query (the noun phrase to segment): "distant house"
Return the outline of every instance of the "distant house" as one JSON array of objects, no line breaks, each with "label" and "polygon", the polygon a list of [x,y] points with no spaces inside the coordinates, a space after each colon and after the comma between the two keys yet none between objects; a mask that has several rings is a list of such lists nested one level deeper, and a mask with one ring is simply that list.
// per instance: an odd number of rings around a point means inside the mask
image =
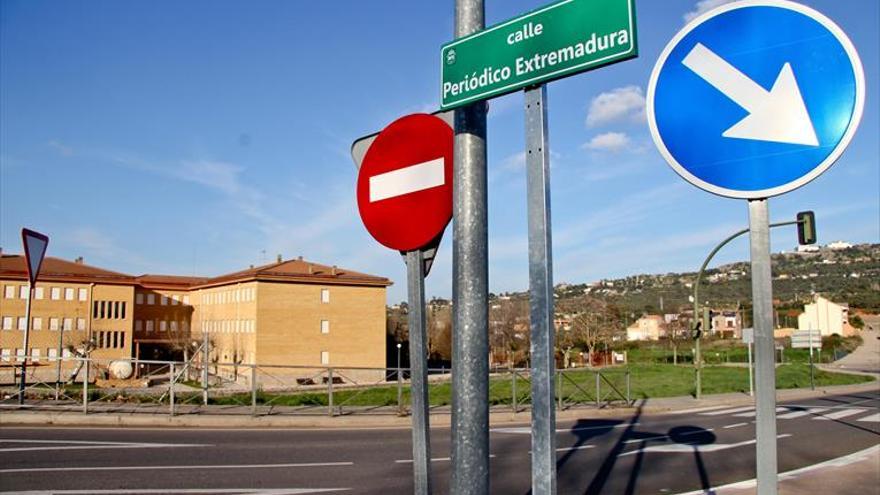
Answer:
[{"label": "distant house", "polygon": [[659,340],[661,337],[665,337],[667,332],[664,317],[659,315],[645,315],[640,318],[632,325],[626,329],[627,341],[648,340]]},{"label": "distant house", "polygon": [[737,311],[722,311],[721,312],[715,313],[712,319],[712,332],[714,335],[718,335],[724,338],[741,338],[742,332],[741,319]]},{"label": "distant house", "polygon": [[798,328],[802,330],[807,329],[819,329],[821,336],[829,336],[833,334],[837,334],[843,336],[850,336],[858,334],[856,329],[851,326],[848,321],[848,305],[844,304],[836,304],[820,296],[816,296],[813,303],[805,305],[803,313],[798,316]]},{"label": "distant house", "polygon": [[842,241],[835,241],[830,243],[826,246],[828,249],[835,250],[841,250],[848,249],[852,247],[852,244]]}]

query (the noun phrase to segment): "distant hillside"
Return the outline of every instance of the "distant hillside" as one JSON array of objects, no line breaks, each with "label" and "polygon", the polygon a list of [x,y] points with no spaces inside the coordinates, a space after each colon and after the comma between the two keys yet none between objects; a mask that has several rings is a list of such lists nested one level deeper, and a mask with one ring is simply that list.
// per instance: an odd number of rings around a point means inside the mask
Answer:
[{"label": "distant hillside", "polygon": [[[818,293],[833,301],[847,303],[853,308],[871,312],[880,312],[880,244],[863,244],[845,248],[820,247],[814,252],[772,254],[773,293],[778,309],[795,309],[810,301],[813,293]],[[561,284],[556,287],[557,298],[564,299],[586,294],[611,302],[627,313],[660,313],[662,304],[664,312],[675,312],[691,305],[687,298],[692,294],[696,272],[659,275],[640,274],[619,279],[608,279],[589,284]],[[748,307],[751,296],[749,262],[738,262],[706,270],[700,289],[700,300],[709,302],[715,308],[736,307],[738,303]]]}]

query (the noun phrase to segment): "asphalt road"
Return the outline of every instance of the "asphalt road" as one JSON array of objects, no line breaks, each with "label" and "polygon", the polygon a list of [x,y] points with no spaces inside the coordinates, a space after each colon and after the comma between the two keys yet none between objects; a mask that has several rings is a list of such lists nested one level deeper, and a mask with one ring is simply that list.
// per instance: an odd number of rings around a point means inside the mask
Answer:
[{"label": "asphalt road", "polygon": [[[316,430],[272,429],[228,429],[22,428],[0,427],[0,491],[55,493],[250,493],[273,494],[334,493],[336,489],[352,493],[399,494],[412,493],[410,431],[402,429]],[[754,478],[754,411],[750,407],[718,407],[660,415],[636,414],[614,418],[585,419],[558,423],[558,490],[560,494],[676,494]],[[801,468],[878,445],[880,437],[880,392],[833,396],[782,404],[777,415],[780,472]],[[530,488],[529,426],[494,428],[491,433],[491,485],[493,494],[527,494]],[[448,427],[432,430],[434,492],[447,493],[450,474]],[[864,493],[872,493],[876,485],[865,486]]]}]

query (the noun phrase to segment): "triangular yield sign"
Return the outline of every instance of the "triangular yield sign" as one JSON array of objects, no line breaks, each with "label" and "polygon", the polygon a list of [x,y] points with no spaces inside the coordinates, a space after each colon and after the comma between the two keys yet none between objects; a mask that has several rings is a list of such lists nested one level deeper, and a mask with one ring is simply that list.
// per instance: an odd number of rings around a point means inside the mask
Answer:
[{"label": "triangular yield sign", "polygon": [[46,235],[24,228],[22,230],[22,237],[24,248],[29,280],[32,287],[37,278],[47,247],[49,239]]}]

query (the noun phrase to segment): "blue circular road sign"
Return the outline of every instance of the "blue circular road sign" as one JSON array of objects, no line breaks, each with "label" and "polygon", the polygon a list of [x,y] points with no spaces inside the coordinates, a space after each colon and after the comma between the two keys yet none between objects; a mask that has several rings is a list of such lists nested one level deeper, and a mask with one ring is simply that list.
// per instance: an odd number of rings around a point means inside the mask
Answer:
[{"label": "blue circular road sign", "polygon": [[718,195],[735,198],[756,199],[779,195],[806,184],[830,167],[848,145],[859,123],[864,105],[864,74],[859,56],[846,34],[828,18],[813,9],[786,0],[747,0],[724,5],[693,20],[672,39],[660,56],[651,75],[647,96],[647,109],[650,131],[659,151],[677,173],[696,186]]}]

